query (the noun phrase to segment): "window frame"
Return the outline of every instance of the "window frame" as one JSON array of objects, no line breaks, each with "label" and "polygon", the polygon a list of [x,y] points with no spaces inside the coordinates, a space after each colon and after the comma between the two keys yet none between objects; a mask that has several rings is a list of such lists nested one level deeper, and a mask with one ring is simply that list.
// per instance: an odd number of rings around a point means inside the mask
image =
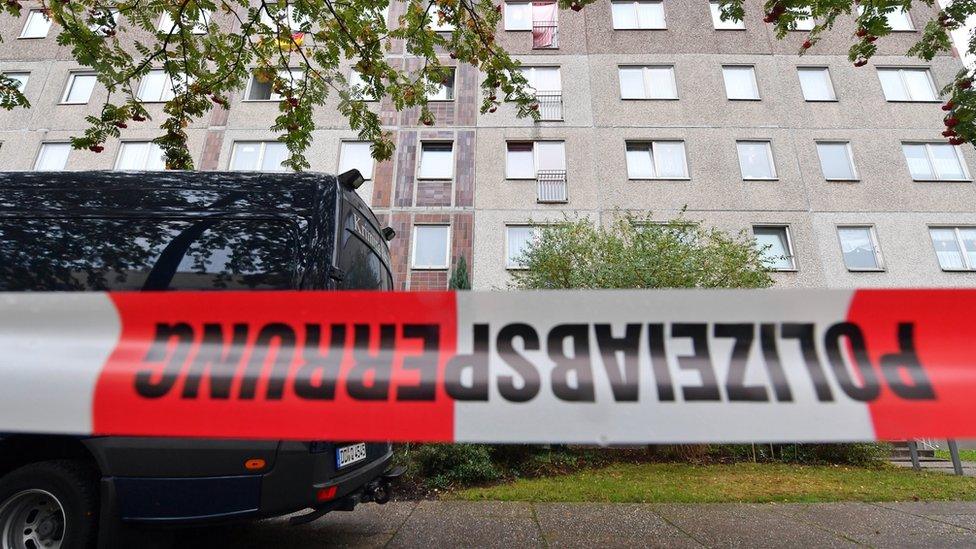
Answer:
[{"label": "window frame", "polygon": [[[49,171],[68,171],[66,170],[72,149],[69,141],[42,141],[35,154],[34,160],[30,171],[38,172]],[[65,157],[64,165],[56,170],[51,170],[47,169],[43,170],[38,170],[38,163],[43,153],[44,149],[46,145],[67,145],[68,153]]]},{"label": "window frame", "polygon": [[[363,79],[361,74],[353,68],[351,68],[347,80],[347,85],[351,92],[353,87],[362,84],[362,89],[359,98],[355,101],[370,102],[377,102],[378,100],[374,95],[371,90]],[[355,79],[359,82],[354,82]]]},{"label": "window frame", "polygon": [[[337,166],[336,173],[338,174],[345,173],[341,170],[343,154],[343,148],[348,143],[366,144],[368,146],[370,142],[353,139],[340,139],[339,152],[337,156]],[[371,181],[375,172],[376,162],[374,158],[370,155],[371,163],[371,169],[369,174],[365,174],[360,172],[364,179],[364,181]]]},{"label": "window frame", "polygon": [[[165,69],[157,68],[152,68],[140,81],[136,95],[136,99],[141,103],[157,104],[166,103],[174,98],[177,93],[171,76],[166,73]],[[151,73],[162,73],[165,77],[163,83],[163,87],[158,95],[159,99],[143,99],[143,94],[148,78]],[[166,95],[167,85],[172,96],[167,99],[162,98]]]},{"label": "window frame", "polygon": [[[939,89],[936,83],[930,67],[918,66],[896,66],[886,65],[876,67],[876,71],[882,91],[882,95],[887,103],[940,103],[943,101],[939,97]],[[919,71],[924,72],[930,85],[932,95],[932,99],[915,99],[911,98],[910,89],[903,74],[907,71]],[[897,72],[902,88],[910,99],[889,99],[885,91],[884,83],[881,79],[881,71],[890,72]]]},{"label": "window frame", "polygon": [[[958,225],[936,224],[931,224],[927,226],[929,233],[929,240],[933,247],[933,249],[936,253],[936,261],[941,271],[946,272],[976,272],[976,262],[971,262],[967,253],[960,234],[960,229],[976,229],[975,225]],[[960,269],[944,268],[938,257],[938,250],[935,246],[935,242],[930,231],[934,229],[949,229],[953,230],[956,243],[959,248],[964,267]]]},{"label": "window frame", "polygon": [[[886,267],[875,225],[871,224],[836,224],[835,229],[842,261],[846,269],[850,272],[882,272],[886,271]],[[843,240],[840,235],[841,229],[867,229],[872,244],[875,260],[877,267],[871,268],[862,268],[850,267],[846,262],[843,251]]]},{"label": "window frame", "polygon": [[[913,182],[971,182],[972,178],[963,154],[959,146],[941,142],[931,141],[902,141],[901,143],[903,157]],[[931,152],[931,146],[944,146],[951,147],[962,170],[963,174],[963,178],[959,179],[949,179],[940,177]],[[927,161],[935,179],[921,178],[917,178],[911,172],[911,168],[904,150],[904,145],[919,145],[924,147]]]},{"label": "window frame", "polygon": [[[434,139],[421,141],[419,149],[421,153],[417,155],[415,173],[415,179],[427,181],[446,181],[455,179],[456,169],[456,153],[455,142],[452,140],[441,140]],[[443,145],[446,144],[451,145],[450,175],[444,176],[439,176],[433,177],[421,175],[421,170],[423,163],[423,151],[425,145]]]},{"label": "window frame", "polygon": [[504,251],[505,265],[505,269],[509,271],[520,270],[526,270],[528,267],[522,264],[516,264],[511,262],[509,234],[509,229],[519,229],[526,228],[532,230],[533,234],[533,238],[537,238],[540,231],[540,226],[538,225],[526,223],[506,223],[504,237],[505,235]]},{"label": "window frame", "polygon": [[[437,103],[453,102],[456,101],[457,95],[457,66],[449,66],[451,74],[450,80],[451,84],[450,88],[450,97],[445,99],[435,98],[428,94],[427,95],[428,104],[432,102]],[[438,84],[441,88],[445,88],[445,83]]]},{"label": "window frame", "polygon": [[722,22],[720,16],[720,10],[716,13],[712,8],[714,5],[717,9],[720,3],[716,0],[709,0],[709,13],[713,26],[713,30],[722,31],[743,31],[747,30],[746,28],[745,19],[734,22],[737,26],[733,27],[723,26],[722,28],[716,25],[722,24],[726,25],[730,22]]},{"label": "window frame", "polygon": [[[637,31],[664,30],[668,30],[668,19],[664,1],[662,0],[611,0],[611,19],[611,31]],[[644,27],[640,26],[640,12],[639,5],[640,3],[660,5],[661,15],[663,26],[657,27]],[[617,27],[616,22],[613,16],[613,4],[631,4],[634,9],[634,19],[638,26],[634,27]]]},{"label": "window frame", "polygon": [[[737,161],[740,169],[740,176],[743,181],[775,181],[779,180],[779,176],[774,154],[772,147],[772,139],[758,139],[735,139]],[[741,157],[739,153],[739,143],[764,143],[766,146],[768,160],[772,175],[771,177],[746,177],[742,170],[742,166]]]},{"label": "window frame", "polygon": [[782,229],[785,235],[788,255],[791,264],[791,268],[777,268],[767,267],[768,270],[774,272],[799,272],[799,267],[793,242],[792,232],[790,224],[764,223],[756,223],[751,226],[754,240],[756,236],[755,229]]},{"label": "window frame", "polygon": [[[266,155],[266,148],[269,143],[281,143],[284,147],[284,143],[274,140],[248,139],[243,140],[233,140],[231,143],[231,152],[228,163],[228,171],[234,171],[254,173],[280,173],[289,171],[286,167],[278,170],[267,171],[260,169]],[[249,169],[234,169],[234,162],[237,155],[237,144],[257,143],[261,145],[258,157],[258,167]]]},{"label": "window frame", "polygon": [[[519,1],[511,2],[505,1],[503,9],[504,11],[502,21],[504,31],[509,32],[521,32],[532,31],[533,23],[534,21],[532,15],[532,1]],[[517,4],[521,6],[526,6],[528,9],[529,18],[528,19],[529,23],[527,28],[508,28],[508,21],[507,12],[509,4]]]},{"label": "window frame", "polygon": [[[729,101],[762,101],[762,94],[758,84],[758,77],[755,64],[721,64],[723,84],[728,102]],[[736,68],[747,68],[751,69],[752,80],[755,92],[755,97],[747,98],[735,98],[729,97],[729,89],[725,75],[725,69],[734,69]]]},{"label": "window frame", "polygon": [[[213,13],[209,10],[199,9],[200,18],[195,23],[191,31],[192,35],[204,35],[208,33],[209,26],[212,21]],[[162,24],[168,17],[168,12],[163,12],[157,20],[155,28],[156,32],[169,36],[173,34],[173,29],[176,25],[176,22],[171,20],[172,26],[168,29],[163,29]]]},{"label": "window frame", "polygon": [[[143,166],[135,169],[132,171],[166,171],[165,162],[165,152],[156,144],[151,141],[153,140],[139,139],[134,139],[130,140],[122,140],[120,143],[113,166],[113,171],[121,171],[119,165],[122,159],[123,152],[126,148],[127,145],[148,145],[150,153],[152,151],[154,144],[163,154],[163,166],[160,170],[151,169],[146,166]],[[147,164],[150,159],[147,154]]]},{"label": "window frame", "polygon": [[8,78],[17,80],[21,84],[18,88],[21,93],[26,95],[26,88],[30,80],[31,71],[27,70],[14,70],[9,70],[11,71],[4,70],[0,72],[4,76]]},{"label": "window frame", "polygon": [[[68,77],[68,79],[58,105],[85,105],[90,103],[92,94],[93,94],[95,85],[97,85],[97,75],[95,72],[85,71],[70,71]],[[78,76],[90,76],[96,79],[93,85],[92,90],[84,102],[72,101],[67,100],[69,95]]]},{"label": "window frame", "polygon": [[[279,103],[284,100],[283,96],[274,97],[279,94],[272,89],[268,99],[251,99],[250,94],[257,74],[255,70],[251,70],[251,77],[250,77],[243,97],[240,101],[244,102],[257,103]],[[287,69],[280,69],[277,71],[280,77],[282,73],[288,72],[291,80],[300,80],[304,78],[304,73],[301,78],[296,79],[294,75],[296,71],[303,72],[303,70],[299,68],[289,68]]]},{"label": "window frame", "polygon": [[[412,232],[411,243],[411,251],[410,266],[411,270],[440,271],[445,271],[450,268],[451,258],[452,232],[452,227],[450,223],[414,223]],[[445,262],[444,266],[422,265],[417,265],[417,239],[421,231],[416,230],[420,227],[441,227],[445,228],[447,233],[446,237]]]},{"label": "window frame", "polygon": [[[812,65],[808,66],[797,66],[797,77],[800,84],[801,93],[803,96],[805,102],[816,103],[838,102],[836,89],[833,83],[831,74],[828,66],[818,65]],[[831,99],[808,99],[803,87],[803,81],[799,74],[804,71],[809,72],[820,71],[824,73],[831,93]]]},{"label": "window frame", "polygon": [[[691,179],[688,159],[686,142],[681,139],[660,139],[642,140],[625,140],[625,167],[627,170],[627,177],[628,181],[646,181],[653,180],[676,181],[686,181]],[[658,156],[655,151],[655,146],[660,143],[680,143],[682,147],[684,170],[684,175],[679,177],[669,176],[660,176],[660,170],[658,166]],[[654,176],[650,177],[631,177],[627,153],[631,145],[646,145],[650,145],[652,165],[654,170]]]},{"label": "window frame", "polygon": [[[505,150],[506,154],[505,165],[505,179],[511,181],[536,181],[538,178],[539,154],[539,150],[536,146],[537,143],[561,143],[563,147],[563,170],[568,172],[565,146],[566,142],[564,139],[513,139],[505,141]],[[509,144],[523,144],[525,143],[532,143],[532,156],[533,160],[532,169],[532,177],[510,177],[509,172]]]},{"label": "window frame", "polygon": [[[852,146],[850,141],[844,140],[816,140],[815,144],[821,167],[821,173],[826,181],[830,181],[853,182],[860,181],[860,177],[854,159]],[[823,158],[820,153],[820,145],[846,145],[846,154],[848,165],[850,169],[852,177],[848,178],[829,177],[824,173]]]},{"label": "window frame", "polygon": [[[672,64],[652,64],[650,65],[618,65],[618,89],[621,101],[675,101],[679,100],[679,94],[675,66]],[[670,69],[673,96],[669,97],[647,97],[650,69]],[[641,69],[643,97],[624,97],[621,71],[627,69]]]},{"label": "window frame", "polygon": [[[51,28],[53,24],[53,21],[45,15],[43,9],[30,9],[18,39],[29,40],[35,40],[44,39],[48,37]],[[37,36],[27,36],[26,33],[31,23],[32,17],[37,14],[48,23],[43,35]]]}]

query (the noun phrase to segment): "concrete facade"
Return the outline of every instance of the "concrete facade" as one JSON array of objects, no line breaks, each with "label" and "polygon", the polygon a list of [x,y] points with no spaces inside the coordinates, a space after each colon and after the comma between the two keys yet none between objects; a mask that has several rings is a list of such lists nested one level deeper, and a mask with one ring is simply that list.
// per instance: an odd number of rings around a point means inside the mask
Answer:
[{"label": "concrete facade", "polygon": [[[467,258],[475,289],[507,288],[511,275],[506,266],[506,225],[552,222],[579,215],[601,223],[622,211],[650,212],[654,219],[668,219],[684,208],[686,219],[736,232],[758,225],[788,225],[796,264],[795,271],[774,273],[779,287],[971,286],[976,284],[976,271],[943,271],[927,229],[931,226],[976,226],[976,189],[972,181],[913,181],[902,148],[902,142],[944,143],[940,102],[887,102],[877,68],[928,68],[936,90],[949,83],[962,64],[955,56],[941,56],[928,63],[903,55],[921,36],[921,31],[899,32],[878,42],[879,53],[866,67],[854,68],[847,59],[854,20],[843,20],[806,55],[796,55],[807,33],[795,32],[779,41],[762,21],[762,2],[748,0],[745,30],[714,30],[706,0],[664,0],[666,30],[614,30],[609,1],[558,14],[558,49],[532,49],[532,32],[499,30],[498,42],[528,67],[560,67],[562,120],[537,122],[516,118],[510,104],[491,114],[478,114],[480,74],[467,64],[457,67],[454,100],[431,103],[438,120],[432,128],[418,124],[416,110],[396,114],[387,102],[373,102],[399,145],[393,159],[375,165],[372,179],[360,190],[383,220],[400,234],[393,244],[395,278],[398,289],[437,289],[445,287],[450,268],[462,254]],[[61,142],[84,129],[84,116],[97,114],[106,94],[97,87],[86,105],[63,105],[60,101],[71,72],[82,70],[55,41],[56,27],[44,39],[16,39],[21,22],[0,15],[0,28],[10,29],[0,47],[0,72],[30,72],[26,93],[34,108],[0,113],[0,170],[32,170],[42,142]],[[268,129],[277,113],[276,102],[245,101],[242,89],[227,111],[220,109],[188,128],[192,154],[198,169],[230,169],[234,142],[276,139]],[[535,180],[506,179],[506,142],[563,141],[567,200],[563,203],[539,203]],[[688,177],[676,179],[627,179],[626,143],[653,140],[683,141]],[[621,99],[618,66],[672,65],[678,98],[662,100]],[[316,112],[315,140],[307,155],[314,171],[336,172],[341,142],[357,139],[331,103]],[[885,268],[875,271],[849,271],[845,266],[836,230],[843,225],[872,225]],[[412,268],[415,225],[449,225],[449,268]],[[743,180],[735,147],[738,140],[769,140],[776,170],[775,180]],[[849,143],[857,178],[849,181],[825,180],[816,148],[819,141]],[[760,100],[738,101],[726,99],[722,65],[754,66]],[[453,143],[453,174],[441,179],[417,177],[424,143]],[[798,67],[827,67],[837,101],[805,101],[800,86]],[[111,141],[101,154],[72,150],[65,169],[112,169],[120,144]],[[123,130],[123,141],[150,139],[159,134],[153,121]],[[915,29],[922,29],[933,13],[921,3],[911,15]],[[976,173],[976,151],[967,145],[959,148],[969,174]],[[415,63],[398,44],[389,56],[406,68]],[[403,4],[393,3],[389,17],[395,21]]]}]

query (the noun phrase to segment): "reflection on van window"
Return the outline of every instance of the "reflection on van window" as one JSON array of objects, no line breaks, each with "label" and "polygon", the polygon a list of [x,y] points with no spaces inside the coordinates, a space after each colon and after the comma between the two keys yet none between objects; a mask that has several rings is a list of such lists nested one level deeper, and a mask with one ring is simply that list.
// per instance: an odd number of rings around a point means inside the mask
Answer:
[{"label": "reflection on van window", "polygon": [[361,239],[347,227],[343,232],[342,249],[338,266],[343,272],[342,288],[349,290],[392,290],[392,278],[389,272],[376,253]]},{"label": "reflection on van window", "polygon": [[285,289],[292,287],[296,272],[294,236],[287,223],[267,220],[220,220],[84,219],[0,219],[0,291],[216,290]]}]

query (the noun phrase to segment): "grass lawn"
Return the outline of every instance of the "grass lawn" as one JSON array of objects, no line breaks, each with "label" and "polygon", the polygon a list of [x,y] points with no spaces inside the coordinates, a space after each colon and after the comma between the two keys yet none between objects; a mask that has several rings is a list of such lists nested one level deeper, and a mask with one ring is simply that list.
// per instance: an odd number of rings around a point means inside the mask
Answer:
[{"label": "grass lawn", "polygon": [[803,502],[930,500],[976,500],[976,479],[931,472],[916,472],[891,466],[867,467],[839,466],[811,466],[743,463],[735,464],[697,465],[673,463],[646,463],[642,464],[615,464],[604,468],[586,470],[567,475],[542,478],[522,479],[506,484],[462,490],[446,496],[454,499],[559,502]]},{"label": "grass lawn", "polygon": [[[960,459],[963,461],[972,461],[976,462],[976,449],[959,449]],[[936,450],[935,455],[937,458],[949,460],[951,458],[949,450],[947,449],[942,449]]]}]

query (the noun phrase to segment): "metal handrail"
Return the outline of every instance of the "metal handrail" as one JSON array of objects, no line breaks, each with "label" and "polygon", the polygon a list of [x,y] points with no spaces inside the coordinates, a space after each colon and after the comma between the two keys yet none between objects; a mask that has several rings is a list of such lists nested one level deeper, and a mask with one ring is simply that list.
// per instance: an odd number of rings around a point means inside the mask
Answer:
[{"label": "metal handrail", "polygon": [[536,174],[537,184],[537,202],[542,203],[563,203],[568,202],[567,179],[567,175],[566,170],[538,170]]},{"label": "metal handrail", "polygon": [[547,121],[559,121],[563,119],[563,112],[562,95],[561,91],[536,91],[534,95],[536,101],[539,106],[540,120]]},{"label": "metal handrail", "polygon": [[554,49],[558,48],[558,21],[539,21],[533,23],[532,31],[533,39],[533,49]]}]

